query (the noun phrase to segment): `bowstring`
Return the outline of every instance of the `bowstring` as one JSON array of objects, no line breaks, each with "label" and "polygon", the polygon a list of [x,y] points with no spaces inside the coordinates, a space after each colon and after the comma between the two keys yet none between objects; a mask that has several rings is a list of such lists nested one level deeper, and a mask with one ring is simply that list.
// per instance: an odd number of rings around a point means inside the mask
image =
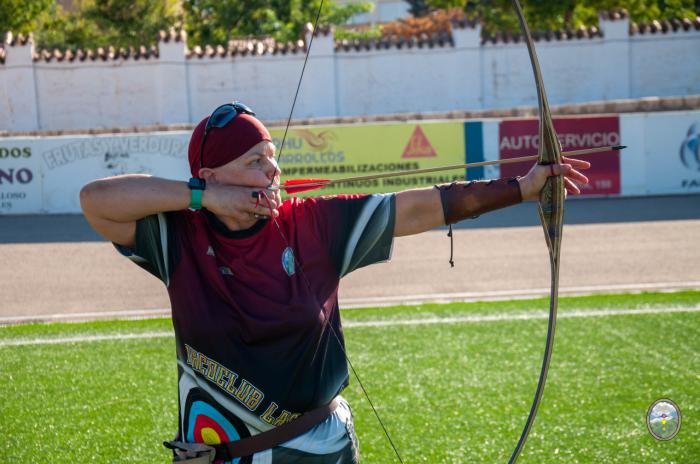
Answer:
[{"label": "bowstring", "polygon": [[369,394],[348,355],[343,343],[338,334],[330,322],[329,318],[325,313],[323,309],[323,305],[317,300],[310,283],[303,270],[303,265],[296,256],[274,214],[270,199],[265,191],[261,190],[258,196],[258,200],[256,208],[260,201],[260,197],[264,198],[270,213],[270,217],[278,232],[281,237],[286,248],[292,250],[292,257],[302,279],[309,293],[314,299],[322,314],[324,319],[324,326],[330,329],[340,348],[349,366],[372,410],[379,424],[391,446],[399,462],[405,464],[398,450],[376,408]]},{"label": "bowstring", "polygon": [[[276,161],[278,164],[283,150],[285,146],[286,139],[298,96],[310,53],[313,43],[321,13],[324,1],[325,0],[321,0],[319,8],[315,19],[305,57],[300,76],[290,110],[281,145],[277,154]],[[272,180],[268,188],[268,189],[272,186],[273,182]]]},{"label": "bowstring", "polygon": [[[384,422],[381,418],[369,394],[355,368],[348,356],[345,348],[339,336],[329,321],[323,310],[323,306],[317,301],[316,302],[324,316],[324,325],[330,329],[340,348],[369,405],[400,464],[405,464]],[[293,114],[310,53],[323,6],[324,0],[321,0],[315,19],[300,76],[290,110],[282,141],[276,160],[278,165],[283,150]],[[260,193],[263,195],[270,209],[270,216],[284,242],[286,247],[291,249],[287,239],[276,219],[272,213],[272,209],[270,200],[263,189]],[[302,263],[297,259],[296,255],[293,251],[292,256],[302,278],[311,296],[315,297],[310,284],[303,270]],[[269,190],[274,182],[274,177],[268,186]]]}]

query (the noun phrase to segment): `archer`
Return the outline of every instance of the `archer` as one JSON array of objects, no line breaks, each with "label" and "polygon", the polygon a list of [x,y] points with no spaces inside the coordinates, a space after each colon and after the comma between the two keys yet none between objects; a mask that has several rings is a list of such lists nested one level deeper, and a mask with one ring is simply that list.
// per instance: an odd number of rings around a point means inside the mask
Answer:
[{"label": "archer", "polygon": [[175,440],[168,443],[176,462],[256,462],[254,455],[276,464],[296,462],[345,464],[360,462],[350,406],[340,395],[350,379],[338,306],[339,279],[358,268],[390,259],[394,237],[416,234],[538,197],[548,176],[563,176],[568,193],[580,194],[575,182],[586,184],[588,180],[579,170],[590,168],[589,162],[564,157],[564,164],[534,165],[523,178],[457,183],[388,194],[346,195],[280,201],[280,174],[269,132],[249,108],[238,102],[221,106],[196,126],[189,143],[188,158],[192,178],[189,183],[136,174],[96,180],[81,189],[81,205],[88,222],[123,254],[164,282],[170,296],[177,351],[179,406],[179,429]]}]

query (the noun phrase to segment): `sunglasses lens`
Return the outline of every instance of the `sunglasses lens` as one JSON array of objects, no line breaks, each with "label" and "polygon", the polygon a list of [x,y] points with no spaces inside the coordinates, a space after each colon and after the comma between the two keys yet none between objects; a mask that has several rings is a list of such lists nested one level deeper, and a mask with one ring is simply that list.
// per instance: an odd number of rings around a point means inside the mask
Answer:
[{"label": "sunglasses lens", "polygon": [[239,101],[233,101],[233,106],[238,112],[255,116],[255,114],[253,110],[249,107],[243,103]]},{"label": "sunglasses lens", "polygon": [[216,109],[212,114],[209,119],[207,126],[220,128],[225,126],[239,113],[236,109],[230,105],[226,105]]}]

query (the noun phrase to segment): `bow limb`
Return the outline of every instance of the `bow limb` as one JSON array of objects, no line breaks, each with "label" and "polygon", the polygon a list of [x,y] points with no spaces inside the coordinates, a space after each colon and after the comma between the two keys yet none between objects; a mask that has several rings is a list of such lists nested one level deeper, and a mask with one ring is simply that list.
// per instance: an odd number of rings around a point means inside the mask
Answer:
[{"label": "bow limb", "polygon": [[[557,176],[548,178],[540,194],[538,210],[550,256],[551,274],[550,308],[546,343],[537,387],[529,415],[518,442],[508,463],[515,463],[523,448],[535,418],[543,394],[552,353],[556,324],[561,241],[563,228],[563,219],[565,192],[563,176]],[[518,0],[512,0],[529,52],[537,89],[539,113],[539,135],[538,164],[561,163],[561,146],[554,128],[534,44],[521,7]]]}]

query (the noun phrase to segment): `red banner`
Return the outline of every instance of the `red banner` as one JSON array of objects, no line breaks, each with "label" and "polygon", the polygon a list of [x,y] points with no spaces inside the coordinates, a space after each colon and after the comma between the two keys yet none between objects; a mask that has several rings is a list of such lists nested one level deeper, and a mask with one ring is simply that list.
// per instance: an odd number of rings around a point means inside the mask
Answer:
[{"label": "red banner", "polygon": [[[565,151],[620,145],[619,116],[596,117],[562,117],[552,119],[564,152]],[[536,154],[539,146],[539,125],[537,119],[514,119],[502,121],[499,126],[499,149],[500,159]],[[592,164],[591,168],[583,172],[590,180],[589,185],[579,186],[583,195],[607,195],[620,193],[620,152],[614,151],[592,155],[584,158]],[[525,163],[501,165],[501,177],[523,176],[532,165]]]}]

